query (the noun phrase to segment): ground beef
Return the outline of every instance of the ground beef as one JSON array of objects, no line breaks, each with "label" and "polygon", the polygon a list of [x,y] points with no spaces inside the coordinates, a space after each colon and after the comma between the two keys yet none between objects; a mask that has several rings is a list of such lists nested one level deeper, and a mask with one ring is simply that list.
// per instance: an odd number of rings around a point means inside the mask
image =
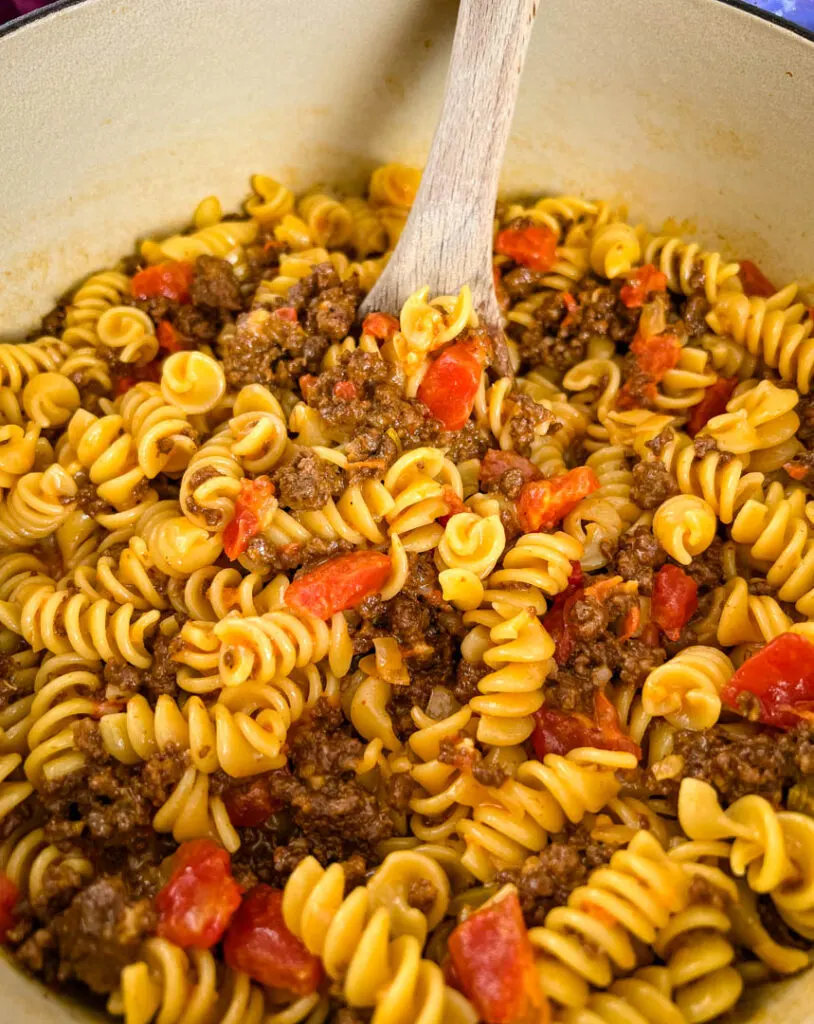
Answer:
[{"label": "ground beef", "polygon": [[679,493],[678,485],[663,463],[659,461],[638,462],[633,469],[633,484],[631,492],[631,499],[641,508],[647,510],[654,510],[665,501]]},{"label": "ground beef", "polygon": [[[676,732],[673,752],[683,758],[683,776],[706,780],[715,787],[725,806],[750,792],[761,795],[775,806],[781,806],[786,790],[798,780],[812,765],[812,728],[806,725],[787,733],[766,729],[750,736],[734,735],[720,724],[702,732],[683,730]],[[673,798],[677,795],[678,782],[671,780],[663,784],[647,777],[646,782],[651,792],[665,792]]]},{"label": "ground beef", "polygon": [[343,283],[330,262],[316,266],[313,272],[289,289],[287,303],[305,312],[305,327],[309,333],[326,337],[332,342],[342,341],[347,335],[355,320],[362,293],[355,277]]},{"label": "ground beef", "polygon": [[144,682],[144,691],[153,706],[158,697],[164,694],[176,698],[179,692],[177,680],[177,674],[180,667],[178,663],[172,660],[172,639],[159,631],[152,644],[152,653],[153,659],[149,668],[146,672]]},{"label": "ground beef", "polygon": [[695,292],[687,298],[682,311],[682,318],[689,337],[694,338],[706,333],[709,329],[705,319],[710,307],[703,292]]},{"label": "ground beef", "polygon": [[143,682],[143,673],[135,667],[125,663],[109,662],[104,666],[103,677],[106,685],[105,694],[105,699],[111,701],[126,700],[141,690]]},{"label": "ground beef", "polygon": [[193,347],[214,342],[219,332],[220,326],[217,318],[207,314],[207,310],[188,304],[178,307],[171,319],[173,325],[179,333],[191,343]]},{"label": "ground beef", "polygon": [[652,645],[637,637],[620,640],[611,624],[621,621],[638,600],[635,594],[618,591],[607,596],[601,602],[591,595],[581,597],[574,602],[567,614],[566,625],[574,643],[567,660],[547,679],[546,704],[567,711],[578,711],[592,716],[594,709],[594,692],[605,688],[615,675],[622,684],[640,685],[651,670],[664,662],[666,655],[665,648]]},{"label": "ground beef", "polygon": [[195,272],[190,288],[190,297],[193,304],[220,311],[240,311],[243,307],[240,285],[232,267],[227,261],[211,255],[199,255],[195,263]]},{"label": "ground beef", "polygon": [[800,425],[798,428],[796,436],[808,451],[814,451],[814,392],[805,395],[801,395],[800,400],[795,410],[800,419]]},{"label": "ground beef", "polygon": [[440,426],[421,402],[404,397],[404,372],[395,364],[388,362],[373,354],[358,350],[343,356],[337,366],[321,373],[305,390],[304,395],[309,405],[317,410],[329,426],[348,432],[352,437],[367,431],[386,432],[393,429],[404,448],[436,444],[441,433]]},{"label": "ground beef", "polygon": [[418,786],[409,774],[392,774],[386,783],[388,804],[396,811],[404,811],[408,809],[410,802]]},{"label": "ground beef", "polygon": [[275,575],[282,572],[288,573],[299,569],[307,569],[327,559],[356,549],[351,542],[343,540],[328,541],[315,537],[302,544],[297,543],[278,547],[263,536],[259,535],[249,540],[246,551],[247,560],[265,574]]},{"label": "ground beef", "polygon": [[689,905],[704,905],[711,906],[725,911],[730,901],[728,894],[704,877],[697,875],[692,875],[688,891]]},{"label": "ground beef", "polygon": [[693,445],[695,458],[700,459],[704,458],[708,454],[715,452],[720,456],[719,465],[725,465],[735,457],[731,453],[721,450],[715,438],[707,435],[697,435],[693,441]]},{"label": "ground beef", "polygon": [[176,751],[167,751],[136,766],[126,766],[107,756],[98,734],[98,724],[87,720],[75,729],[76,746],[88,756],[85,765],[75,772],[41,787],[39,796],[50,818],[45,826],[46,838],[52,842],[65,837],[65,823],[74,835],[80,825],[82,834],[110,845],[125,845],[152,828],[152,819],[157,808],[166,801],[186,768],[186,754]]},{"label": "ground beef", "polygon": [[638,593],[646,596],[652,594],[652,589],[654,572],[662,566],[666,559],[666,554],[648,526],[640,525],[620,538],[614,562],[614,570],[626,580],[634,580],[638,585]]},{"label": "ground beef", "polygon": [[44,336],[61,337],[66,327],[66,321],[67,309],[65,304],[58,305],[42,318],[41,323],[41,330],[36,333],[36,337]]},{"label": "ground beef", "polygon": [[438,892],[434,884],[427,879],[413,879],[408,886],[407,902],[409,906],[418,910],[426,915],[432,910],[438,895]]},{"label": "ground beef", "polygon": [[291,387],[304,373],[318,373],[322,358],[330,344],[327,338],[308,335],[300,324],[279,316],[266,309],[257,309],[238,317],[234,334],[226,337],[222,344],[224,368],[228,384],[237,389],[253,383]]},{"label": "ground beef", "polygon": [[455,682],[452,691],[455,698],[462,704],[467,704],[471,698],[478,694],[477,683],[487,674],[492,671],[483,661],[471,662],[461,659],[456,668]]},{"label": "ground beef", "polygon": [[290,463],[278,469],[273,476],[281,505],[292,510],[321,510],[330,500],[340,497],[346,487],[346,477],[344,471],[335,464],[319,457],[311,448],[299,450]]},{"label": "ground beef", "polygon": [[444,432],[439,436],[435,443],[438,447],[444,448],[449,459],[457,464],[472,459],[482,459],[494,439],[483,428],[473,421],[469,419],[460,430]]},{"label": "ground beef", "polygon": [[358,1008],[344,1007],[334,1007],[328,1019],[327,1024],[369,1024],[372,1018],[373,1011]]},{"label": "ground beef", "polygon": [[584,359],[590,338],[605,337],[616,343],[629,344],[635,332],[640,311],[636,309],[628,309],[618,298],[621,281],[606,285],[588,276],[575,294],[576,308],[569,310],[561,292],[549,292],[533,313],[534,326],[518,331],[514,328],[522,363],[530,367],[541,365],[564,371]]},{"label": "ground beef", "polygon": [[[274,870],[278,873],[289,866],[294,850],[299,858],[311,853],[325,865],[333,860],[344,860],[358,852],[369,860],[377,844],[393,835],[394,825],[386,806],[379,804],[377,797],[358,782],[354,769],[364,750],[364,744],[353,734],[340,708],[322,698],[288,734],[290,766],[268,774],[269,790],[272,797],[281,801],[282,809],[292,827],[291,845],[300,839],[293,851],[273,855]],[[266,851],[279,845],[279,835],[268,836],[269,822],[254,839]],[[251,861],[256,871],[258,861],[255,856]]]},{"label": "ground beef", "polygon": [[723,555],[723,541],[716,535],[708,548],[699,555],[694,556],[690,565],[683,567],[685,572],[695,581],[699,588],[712,589],[722,584],[724,580],[722,561]]},{"label": "ground beef", "polygon": [[512,450],[524,456],[529,456],[531,452],[531,444],[535,437],[537,428],[553,420],[553,414],[530,396],[513,392],[507,397],[514,407],[509,422],[509,432],[512,442]]},{"label": "ground beef", "polygon": [[311,710],[289,733],[289,744],[290,756],[294,772],[300,777],[326,776],[353,772],[355,764],[364,751],[364,743],[349,733],[341,707],[333,704],[324,698],[320,698]]},{"label": "ground beef", "polygon": [[393,437],[381,429],[371,428],[355,433],[344,449],[348,460],[348,474],[354,482],[362,479],[383,475],[398,457],[399,449]]},{"label": "ground beef", "polygon": [[454,765],[466,772],[471,772],[472,776],[484,786],[499,787],[505,780],[507,775],[496,759],[485,758],[480,751],[470,745],[462,746],[460,737],[441,740],[438,759],[441,763]]},{"label": "ground beef", "polygon": [[150,899],[131,900],[122,878],[102,876],[72,898],[69,907],[54,918],[47,927],[34,934],[17,952],[18,958],[31,969],[42,970],[46,965],[47,951],[55,952],[59,962],[56,974],[57,981],[81,980],[93,991],[101,994],[113,991],[119,983],[121,970],[137,959],[142,941],[155,929],[155,918]]},{"label": "ground beef", "polygon": [[589,828],[579,825],[551,837],[551,841],[538,855],[527,858],[522,867],[500,871],[494,881],[498,886],[508,883],[516,885],[525,920],[529,927],[543,925],[546,915],[553,907],[565,904],[571,892],[585,881],[594,869],[607,863],[615,849],[611,846],[591,841]]},{"label": "ground beef", "polygon": [[[502,283],[510,299],[516,301],[526,298],[536,291],[541,290],[543,274],[532,270],[524,266],[517,266],[502,277]],[[560,315],[564,315],[565,307],[564,302],[560,302],[556,318],[550,326],[558,326]],[[546,298],[561,299],[560,293],[546,293]]]},{"label": "ground beef", "polygon": [[594,699],[597,690],[603,690],[609,681],[610,676],[606,666],[602,665],[598,671],[591,671],[583,675],[560,667],[547,678],[545,692],[545,706],[570,713],[576,712],[593,716],[595,708]]},{"label": "ground beef", "polygon": [[76,497],[77,507],[91,517],[111,512],[113,507],[98,496],[96,487],[82,474],[77,474],[76,479],[78,486]]}]

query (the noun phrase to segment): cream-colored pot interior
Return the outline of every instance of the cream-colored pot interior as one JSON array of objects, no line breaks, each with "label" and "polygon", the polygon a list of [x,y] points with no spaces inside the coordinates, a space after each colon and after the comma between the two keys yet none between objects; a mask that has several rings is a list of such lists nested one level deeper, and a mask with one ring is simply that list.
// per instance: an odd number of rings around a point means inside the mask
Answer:
[{"label": "cream-colored pot interior", "polygon": [[[456,9],[455,0],[84,0],[0,37],[0,338],[20,336],[76,280],[128,251],[135,237],[182,225],[201,196],[217,192],[228,209],[245,195],[249,173],[260,170],[297,189],[318,182],[361,183],[372,166],[389,159],[422,164],[438,110]],[[706,241],[759,261],[772,278],[810,277],[814,271],[811,201],[814,166],[814,43],[716,0],[542,0],[505,165],[506,192],[573,192],[626,200],[633,216],[656,226],[672,215]],[[0,1024],[51,1024],[90,1019],[88,1011],[61,1004],[0,961]],[[814,978],[802,977],[752,997],[752,1019],[799,1024],[814,1019]]]}]

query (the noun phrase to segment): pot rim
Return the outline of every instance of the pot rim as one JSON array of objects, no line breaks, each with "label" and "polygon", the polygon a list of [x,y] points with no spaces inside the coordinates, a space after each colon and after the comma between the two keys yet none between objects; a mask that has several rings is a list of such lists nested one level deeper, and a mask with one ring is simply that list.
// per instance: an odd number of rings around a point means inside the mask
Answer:
[{"label": "pot rim", "polygon": [[[765,11],[743,0],[716,0],[714,1],[748,14],[758,19],[794,34],[810,43],[814,43],[814,30],[809,30],[776,14]],[[68,8],[89,2],[89,0],[58,0],[45,8],[40,8],[18,17],[0,26],[0,40],[36,21],[55,15]]]}]

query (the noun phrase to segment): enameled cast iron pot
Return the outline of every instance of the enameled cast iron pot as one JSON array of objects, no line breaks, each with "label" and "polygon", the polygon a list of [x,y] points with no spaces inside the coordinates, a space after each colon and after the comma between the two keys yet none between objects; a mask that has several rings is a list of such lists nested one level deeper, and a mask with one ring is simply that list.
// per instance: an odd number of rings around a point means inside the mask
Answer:
[{"label": "enameled cast iron pot", "polygon": [[[422,164],[437,115],[455,16],[455,0],[63,0],[52,10],[0,29],[0,338],[8,341],[30,330],[68,286],[129,250],[135,237],[182,226],[201,197],[216,192],[229,209],[245,196],[249,174],[260,170],[298,189],[317,183],[361,184],[373,166],[390,159]],[[544,0],[529,53],[505,168],[505,192],[573,192],[628,202],[632,218],[658,226],[670,215],[705,242],[754,259],[777,281],[814,275],[814,38],[757,15],[740,3],[717,0]],[[0,960],[0,1024],[57,1024],[94,1019],[87,1009],[57,1000]],[[743,1019],[799,1024],[814,1020],[814,976],[804,976],[748,996]]]}]

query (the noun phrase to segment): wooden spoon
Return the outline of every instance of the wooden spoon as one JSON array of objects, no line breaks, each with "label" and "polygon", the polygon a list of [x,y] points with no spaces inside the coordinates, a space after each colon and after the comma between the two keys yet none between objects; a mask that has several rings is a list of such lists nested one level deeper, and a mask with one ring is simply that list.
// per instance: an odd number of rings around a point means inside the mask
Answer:
[{"label": "wooden spoon", "polygon": [[495,342],[495,367],[501,375],[512,374],[493,282],[492,261],[493,223],[499,176],[515,105],[521,73],[537,7],[537,0],[461,0],[442,111],[414,205],[389,263],[360,308],[361,315],[380,310],[397,315],[408,296],[427,284],[432,295],[457,293],[465,283],[471,286],[475,307]]}]

